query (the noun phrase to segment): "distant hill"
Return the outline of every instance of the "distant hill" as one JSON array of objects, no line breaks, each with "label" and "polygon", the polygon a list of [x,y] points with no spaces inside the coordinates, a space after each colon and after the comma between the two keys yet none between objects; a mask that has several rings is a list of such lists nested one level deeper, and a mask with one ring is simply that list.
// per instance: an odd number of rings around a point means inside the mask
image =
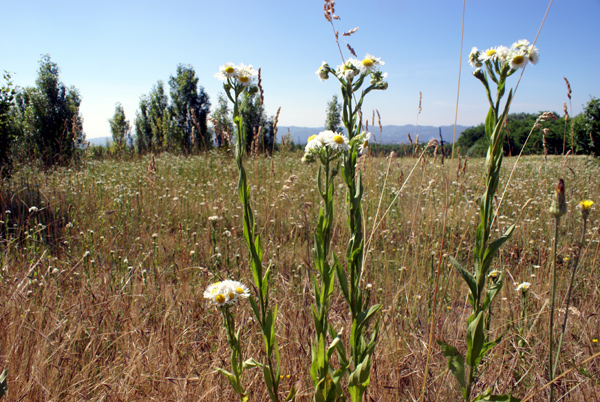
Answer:
[{"label": "distant hill", "polygon": [[94,145],[98,146],[99,145],[104,146],[108,143],[112,142],[112,138],[110,137],[97,137],[93,138],[87,138],[84,140],[90,143],[90,145]]},{"label": "distant hill", "polygon": [[[381,134],[378,127],[369,128],[375,137],[377,143],[388,144],[396,144],[409,143],[408,134],[410,133],[412,140],[416,142],[415,125],[404,125],[400,126],[394,125],[387,125],[382,127]],[[452,143],[454,126],[448,125],[439,127],[435,126],[417,126],[417,132],[420,143],[427,142],[433,138],[439,140],[439,136],[440,128],[444,142]],[[293,138],[295,144],[305,144],[310,136],[319,133],[325,129],[322,127],[316,127],[278,126],[278,140],[289,131]],[[456,139],[462,132],[471,126],[457,125]]]},{"label": "distant hill", "polygon": [[[387,125],[382,127],[381,134],[378,127],[369,127],[377,143],[386,144],[409,144],[408,133],[410,133],[412,140],[416,142],[415,125]],[[324,127],[279,126],[278,129],[277,142],[281,140],[282,136],[288,133],[288,129],[293,138],[295,144],[305,144],[310,136],[318,133],[324,130]],[[417,132],[420,143],[427,142],[433,138],[439,140],[439,135],[440,127],[434,126],[417,126]],[[451,143],[454,128],[451,124],[446,126],[441,126],[442,139],[446,142]],[[86,139],[92,145],[101,145],[103,146],[113,141],[111,137],[97,137]],[[457,125],[456,139],[462,132],[471,126]]]}]

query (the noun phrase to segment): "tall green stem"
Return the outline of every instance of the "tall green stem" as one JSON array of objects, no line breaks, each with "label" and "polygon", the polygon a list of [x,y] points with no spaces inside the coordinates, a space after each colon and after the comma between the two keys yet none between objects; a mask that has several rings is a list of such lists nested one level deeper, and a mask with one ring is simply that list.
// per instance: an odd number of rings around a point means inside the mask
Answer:
[{"label": "tall green stem", "polygon": [[550,318],[549,333],[549,357],[548,366],[551,385],[550,386],[549,402],[553,402],[553,397],[554,385],[552,382],[554,379],[554,371],[552,362],[553,352],[553,338],[554,318],[555,300],[556,278],[556,261],[558,237],[558,232],[560,217],[555,217],[554,234],[553,253],[552,255],[553,267],[551,295]]}]

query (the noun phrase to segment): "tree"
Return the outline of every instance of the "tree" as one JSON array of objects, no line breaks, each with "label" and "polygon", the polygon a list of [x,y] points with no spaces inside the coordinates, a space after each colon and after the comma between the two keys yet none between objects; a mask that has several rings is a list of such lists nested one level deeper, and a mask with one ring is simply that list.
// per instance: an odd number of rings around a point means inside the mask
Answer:
[{"label": "tree", "polygon": [[144,152],[149,150],[156,151],[162,151],[164,147],[165,137],[165,133],[163,129],[165,119],[167,114],[168,102],[168,96],[165,91],[164,82],[159,80],[148,95],[143,95],[140,99],[139,110],[136,114],[135,126],[136,136],[136,145],[139,152]]},{"label": "tree", "polygon": [[0,88],[0,173],[0,177],[6,177],[10,176],[12,168],[11,147],[14,136],[11,122],[10,113],[16,92],[16,90],[13,86],[10,73],[5,71],[4,75],[5,85]]},{"label": "tree", "polygon": [[113,142],[117,148],[118,152],[123,151],[131,142],[131,131],[130,122],[126,118],[124,110],[121,104],[117,103],[115,107],[115,112],[113,116],[109,121]]},{"label": "tree", "polygon": [[332,99],[327,105],[327,114],[325,124],[325,130],[330,130],[334,132],[343,132],[342,122],[341,117],[342,105],[338,101],[337,95],[333,95]]},{"label": "tree", "polygon": [[171,119],[175,126],[170,128],[171,140],[180,151],[189,152],[195,149],[208,149],[213,145],[207,129],[207,119],[210,109],[210,104],[209,97],[205,92],[203,87],[198,88],[198,79],[193,68],[188,65],[178,64],[176,76],[171,76],[169,81],[171,101],[170,109]]},{"label": "tree", "polygon": [[574,140],[577,153],[593,154],[600,157],[600,99],[592,97],[581,114],[575,120],[573,129],[574,131]]},{"label": "tree", "polygon": [[240,107],[240,114],[243,121],[244,129],[246,133],[246,151],[251,153],[253,145],[256,152],[272,152],[275,132],[274,117],[267,118],[260,97],[256,91],[251,91],[248,97],[244,99]]},{"label": "tree", "polygon": [[15,114],[19,123],[16,141],[18,146],[25,156],[34,156],[39,158],[45,167],[57,164],[66,164],[70,162],[85,138],[82,125],[82,119],[79,111],[81,99],[76,87],[67,88],[59,79],[59,69],[56,63],[52,62],[49,55],[44,55],[41,60],[35,87],[26,88],[18,93],[15,99]]},{"label": "tree", "polygon": [[227,98],[223,93],[219,93],[217,102],[218,106],[212,114],[211,119],[213,125],[216,144],[218,148],[226,147],[230,146],[229,142],[234,131],[234,125],[230,116],[229,103]]}]

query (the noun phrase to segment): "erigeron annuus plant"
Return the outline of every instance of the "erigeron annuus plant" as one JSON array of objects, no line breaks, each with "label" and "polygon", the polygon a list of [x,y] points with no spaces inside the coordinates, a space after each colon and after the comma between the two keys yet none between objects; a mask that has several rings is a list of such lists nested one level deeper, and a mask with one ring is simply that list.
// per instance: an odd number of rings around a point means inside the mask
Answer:
[{"label": "erigeron annuus plant", "polygon": [[231,372],[218,367],[217,371],[225,375],[228,379],[232,387],[238,396],[241,402],[248,402],[248,395],[242,384],[241,378],[244,370],[240,338],[240,329],[236,333],[235,326],[235,318],[233,314],[230,310],[240,299],[247,298],[250,294],[248,288],[240,282],[228,280],[214,283],[208,286],[204,293],[204,298],[208,299],[221,311],[223,318],[223,324],[226,330],[227,334],[228,343],[231,350]]},{"label": "erigeron annuus plant", "polygon": [[[257,76],[256,72],[252,67],[241,64],[236,66],[232,63],[228,63],[220,67],[219,71],[215,76],[224,82],[225,93],[234,105],[233,112],[233,121],[237,129],[237,137],[235,147],[235,158],[239,173],[238,192],[243,211],[243,234],[249,251],[251,268],[254,282],[259,298],[250,297],[250,303],[256,319],[260,326],[265,344],[266,363],[261,363],[252,358],[244,362],[244,367],[260,367],[263,372],[264,381],[271,399],[275,402],[279,402],[280,361],[279,350],[275,334],[275,324],[277,312],[277,306],[273,311],[269,304],[269,288],[270,268],[263,272],[262,260],[263,254],[260,237],[256,232],[256,227],[251,205],[250,194],[250,187],[247,182],[246,172],[243,165],[243,158],[246,141],[246,134],[240,111],[240,106],[243,101],[240,97],[246,98],[258,90],[254,84]],[[292,401],[295,397],[295,390],[293,387],[285,399]]]},{"label": "erigeron annuus plant", "polygon": [[[323,62],[316,73],[322,81],[332,76],[340,82],[343,102],[342,119],[348,134],[347,138],[340,133],[322,134],[307,144],[307,151],[303,159],[310,161],[318,156],[323,164],[321,153],[317,153],[312,149],[321,146],[332,148],[340,153],[340,162],[341,176],[347,186],[347,212],[350,235],[346,251],[346,269],[336,260],[334,266],[340,289],[349,307],[352,324],[350,331],[350,353],[347,358],[335,329],[329,328],[333,343],[327,348],[324,343],[323,347],[331,356],[334,346],[338,352],[341,369],[345,369],[349,372],[348,391],[353,401],[360,402],[369,384],[372,357],[377,341],[379,320],[371,330],[368,325],[381,308],[380,304],[370,305],[369,293],[363,281],[364,241],[362,222],[362,198],[363,190],[361,174],[357,169],[358,156],[365,151],[372,134],[362,131],[361,109],[365,96],[373,90],[387,90],[386,74],[380,71],[380,66],[385,64],[378,58],[368,54],[363,60],[349,59],[336,69]],[[328,378],[312,378],[316,385],[319,381],[328,381]],[[313,352],[313,367],[315,364],[315,356]],[[322,241],[317,234],[316,241]],[[326,329],[322,328],[322,333],[327,333]],[[329,290],[333,290],[333,281]],[[325,282],[321,283],[325,290]],[[367,83],[366,88],[360,89]],[[356,100],[358,93],[360,97]]]},{"label": "erigeron annuus plant", "polygon": [[[478,378],[478,368],[485,355],[501,340],[501,336],[494,340],[489,341],[489,330],[491,322],[491,304],[502,288],[504,279],[502,274],[494,280],[488,281],[488,275],[494,258],[500,248],[511,236],[515,227],[514,223],[499,239],[490,240],[491,228],[495,214],[493,201],[498,187],[503,155],[503,144],[506,133],[502,128],[508,114],[513,96],[513,89],[509,91],[504,107],[501,113],[501,101],[505,94],[507,79],[530,62],[536,64],[539,58],[538,50],[526,40],[520,40],[511,47],[499,46],[482,52],[474,47],[469,56],[470,64],[477,69],[472,73],[484,86],[490,107],[485,123],[485,131],[489,144],[486,158],[484,175],[485,189],[480,201],[480,222],[476,232],[473,252],[474,264],[473,271],[467,270],[457,261],[451,258],[452,263],[469,287],[468,300],[472,307],[472,313],[467,321],[467,352],[465,357],[454,347],[440,340],[438,342],[448,360],[448,367],[461,387],[463,397],[465,401],[518,401],[510,395],[492,395],[490,389],[475,397],[472,397],[473,386]],[[496,85],[495,98],[492,92],[490,81]]]}]

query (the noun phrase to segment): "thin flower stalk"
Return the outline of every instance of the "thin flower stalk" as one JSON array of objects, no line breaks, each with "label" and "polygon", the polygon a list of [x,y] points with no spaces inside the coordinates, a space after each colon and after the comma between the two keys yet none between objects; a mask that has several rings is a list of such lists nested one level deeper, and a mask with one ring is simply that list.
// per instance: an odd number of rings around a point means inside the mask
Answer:
[{"label": "thin flower stalk", "polygon": [[[511,237],[516,224],[511,225],[502,236],[494,240],[490,239],[494,215],[494,199],[498,188],[503,156],[503,146],[506,133],[503,128],[513,97],[513,89],[509,92],[501,112],[502,100],[505,94],[507,78],[530,62],[536,64],[539,57],[537,49],[522,39],[509,48],[502,46],[491,48],[483,52],[474,47],[470,54],[469,61],[476,69],[473,74],[484,86],[490,107],[485,123],[485,131],[488,142],[488,147],[484,171],[485,189],[480,201],[480,221],[475,236],[475,243],[473,251],[474,265],[473,271],[466,270],[455,258],[449,257],[452,263],[469,287],[468,300],[472,307],[472,313],[467,321],[467,352],[465,357],[456,348],[438,339],[438,343],[448,360],[448,367],[459,384],[465,401],[493,399],[493,400],[512,401],[517,399],[509,395],[491,395],[491,389],[477,396],[472,396],[473,387],[478,378],[478,368],[482,360],[489,351],[501,341],[502,335],[494,340],[489,339],[492,303],[502,288],[504,280],[503,275],[495,276],[488,282],[489,274],[493,260],[501,247]],[[495,97],[492,92],[491,83],[496,85]]]},{"label": "thin flower stalk", "polygon": [[[353,401],[360,402],[370,382],[370,372],[372,357],[377,341],[379,322],[369,331],[369,323],[377,314],[381,308],[380,304],[370,305],[369,291],[363,289],[364,261],[364,243],[362,221],[362,199],[363,189],[361,172],[357,171],[357,164],[360,154],[366,150],[371,136],[369,133],[362,131],[361,110],[364,98],[370,91],[387,89],[386,74],[380,71],[380,66],[384,64],[379,58],[367,54],[363,60],[350,59],[336,69],[331,68],[325,61],[316,72],[320,79],[325,80],[333,75],[340,83],[343,103],[342,110],[342,119],[348,134],[348,144],[341,157],[341,175],[347,187],[347,195],[346,199],[348,223],[350,235],[346,251],[346,271],[341,264],[336,265],[336,274],[340,288],[348,304],[352,321],[350,337],[350,350],[348,389]],[[360,92],[360,98],[356,102],[354,96]],[[368,86],[361,91],[361,87],[368,82]]]},{"label": "thin flower stalk", "polygon": [[[215,76],[223,81],[226,95],[233,102],[233,120],[237,130],[237,137],[235,147],[235,158],[239,173],[238,186],[238,192],[243,211],[243,232],[249,254],[254,283],[258,294],[258,300],[250,296],[250,303],[256,319],[260,326],[265,344],[266,365],[251,358],[244,362],[244,367],[258,367],[262,369],[264,379],[270,398],[274,402],[279,402],[280,360],[279,349],[275,335],[275,324],[277,312],[277,306],[273,310],[269,305],[269,288],[270,268],[263,272],[262,258],[263,254],[260,237],[256,232],[256,227],[251,205],[250,192],[250,187],[247,182],[247,176],[243,164],[244,149],[246,142],[246,134],[240,110],[240,106],[243,100],[259,90],[255,85],[256,73],[252,66],[228,64],[223,65]],[[292,389],[285,400],[292,400],[295,396],[295,389]]]}]

